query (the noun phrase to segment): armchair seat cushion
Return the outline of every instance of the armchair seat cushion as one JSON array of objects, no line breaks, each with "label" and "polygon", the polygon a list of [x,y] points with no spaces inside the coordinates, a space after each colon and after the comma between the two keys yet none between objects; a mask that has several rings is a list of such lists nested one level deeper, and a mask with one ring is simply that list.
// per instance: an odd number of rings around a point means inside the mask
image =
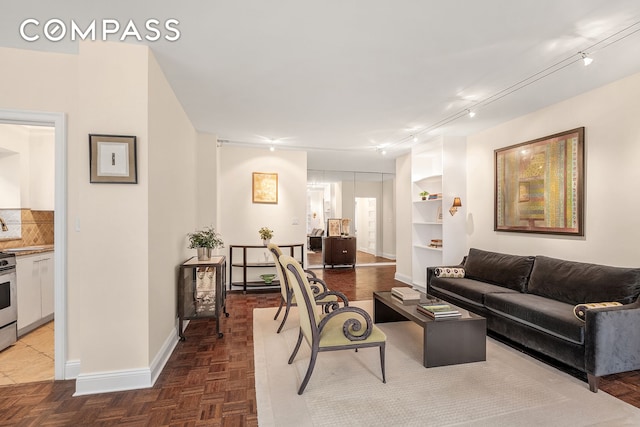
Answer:
[{"label": "armchair seat cushion", "polygon": [[352,344],[377,343],[386,341],[386,335],[377,326],[373,325],[373,329],[371,335],[364,340],[357,341],[353,341],[346,337],[343,332],[343,326],[346,321],[353,318],[363,321],[362,331],[366,330],[366,324],[362,318],[356,313],[347,311],[334,316],[324,327],[320,333],[319,347],[323,348],[343,346],[347,346]]},{"label": "armchair seat cushion", "polygon": [[577,344],[583,344],[585,323],[575,317],[572,305],[536,295],[526,294],[495,293],[486,295],[486,306],[488,310],[524,324],[530,327]]}]

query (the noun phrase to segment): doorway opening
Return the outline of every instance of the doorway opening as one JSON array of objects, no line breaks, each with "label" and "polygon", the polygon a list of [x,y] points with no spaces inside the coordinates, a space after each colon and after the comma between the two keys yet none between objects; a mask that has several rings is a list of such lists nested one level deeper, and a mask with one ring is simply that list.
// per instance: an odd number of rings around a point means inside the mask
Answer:
[{"label": "doorway opening", "polygon": [[54,129],[54,146],[53,150],[54,162],[54,194],[53,209],[55,213],[54,217],[53,230],[55,236],[53,258],[54,277],[53,282],[55,324],[51,325],[54,329],[54,380],[67,379],[65,374],[67,341],[66,304],[66,259],[67,255],[66,216],[66,118],[64,113],[11,110],[0,110],[0,123],[36,127],[50,127]]}]

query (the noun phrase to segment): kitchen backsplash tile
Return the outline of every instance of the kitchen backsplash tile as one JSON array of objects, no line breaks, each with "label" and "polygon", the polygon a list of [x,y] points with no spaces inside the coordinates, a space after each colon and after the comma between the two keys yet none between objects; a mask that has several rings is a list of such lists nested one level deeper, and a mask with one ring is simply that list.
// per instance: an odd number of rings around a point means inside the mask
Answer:
[{"label": "kitchen backsplash tile", "polygon": [[[19,211],[21,219],[21,238],[12,240],[0,240],[0,250],[4,249],[29,246],[54,244],[54,211],[33,211],[29,209],[11,210],[14,211]],[[7,212],[0,209],[0,216],[4,215],[1,212]]]}]

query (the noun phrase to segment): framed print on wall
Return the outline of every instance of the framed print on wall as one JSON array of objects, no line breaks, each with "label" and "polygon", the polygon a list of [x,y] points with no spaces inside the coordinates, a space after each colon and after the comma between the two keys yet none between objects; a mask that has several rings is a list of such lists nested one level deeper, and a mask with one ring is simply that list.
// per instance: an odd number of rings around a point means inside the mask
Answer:
[{"label": "framed print on wall", "polygon": [[342,220],[340,219],[328,219],[327,222],[327,229],[328,231],[327,236],[331,237],[336,236],[341,236],[341,226]]},{"label": "framed print on wall", "polygon": [[278,173],[271,173],[253,172],[252,177],[252,203],[277,204],[278,202]]},{"label": "framed print on wall", "polygon": [[109,135],[89,134],[89,141],[90,163],[90,183],[114,183],[137,184],[137,157],[136,136]]},{"label": "framed print on wall", "polygon": [[522,143],[495,150],[494,231],[502,231],[583,236],[584,184],[584,127],[582,127]]}]

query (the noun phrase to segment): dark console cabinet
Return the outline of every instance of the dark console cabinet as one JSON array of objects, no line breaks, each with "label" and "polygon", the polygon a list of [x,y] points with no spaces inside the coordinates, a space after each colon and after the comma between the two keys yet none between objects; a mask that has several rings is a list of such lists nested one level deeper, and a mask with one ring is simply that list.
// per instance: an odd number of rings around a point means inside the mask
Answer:
[{"label": "dark console cabinet", "polygon": [[331,267],[338,265],[349,265],[355,268],[356,258],[356,237],[325,237],[323,240],[323,266],[331,265]]}]

